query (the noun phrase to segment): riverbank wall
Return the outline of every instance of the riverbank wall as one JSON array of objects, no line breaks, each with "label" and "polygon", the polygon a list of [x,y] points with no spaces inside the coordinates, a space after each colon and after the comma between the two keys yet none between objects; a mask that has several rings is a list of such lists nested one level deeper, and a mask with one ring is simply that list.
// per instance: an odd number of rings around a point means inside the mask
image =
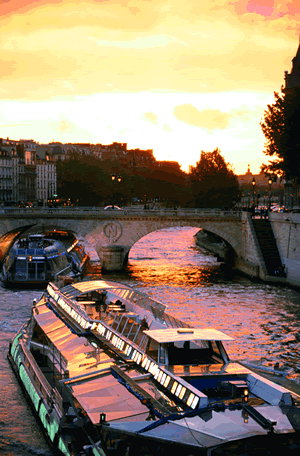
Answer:
[{"label": "riverbank wall", "polygon": [[280,255],[282,263],[285,265],[286,281],[289,285],[300,287],[300,214],[289,212],[287,213],[271,213],[269,217]]},{"label": "riverbank wall", "polygon": [[270,213],[269,218],[281,260],[285,273],[285,277],[275,276],[268,275],[264,260],[259,245],[255,230],[249,213],[245,212],[242,217],[242,255],[236,259],[235,265],[236,269],[254,278],[258,278],[264,281],[300,287],[300,214],[290,212],[286,213]]},{"label": "riverbank wall", "polygon": [[[300,287],[300,214],[290,212],[286,213],[270,213],[269,218],[276,242],[281,261],[284,266],[285,273],[285,277],[275,276],[270,276],[267,271],[264,259],[260,249],[256,233],[249,213],[243,211],[242,216],[242,250],[241,254],[235,256],[234,268],[252,278],[256,278],[268,282],[292,285],[290,286]],[[200,230],[196,237],[197,244],[211,252],[215,253],[210,243],[206,241]]]}]

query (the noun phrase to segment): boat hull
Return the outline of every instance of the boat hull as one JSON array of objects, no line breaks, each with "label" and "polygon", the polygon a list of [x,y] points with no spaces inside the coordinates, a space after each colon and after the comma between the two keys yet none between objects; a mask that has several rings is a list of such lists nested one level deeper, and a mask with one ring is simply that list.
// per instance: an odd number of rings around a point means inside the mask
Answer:
[{"label": "boat hull", "polygon": [[[168,431],[168,439],[164,435],[164,430],[147,435],[139,433],[140,427],[147,428],[153,421],[145,421],[131,430],[122,429],[122,425],[109,424],[104,422],[98,429],[102,440],[107,446],[94,449],[92,454],[96,456],[106,456],[113,453],[117,456],[151,456],[171,454],[172,451],[180,452],[180,456],[199,456],[203,455],[216,456],[239,456],[243,454],[250,456],[264,456],[272,453],[275,446],[278,454],[298,455],[300,447],[300,434],[281,434],[277,435],[273,433],[225,442],[216,446],[202,448],[197,445],[185,444],[178,442],[178,434],[179,428],[175,428],[173,437]],[[50,417],[48,401],[40,392],[24,368],[19,351],[19,338],[23,336],[20,332],[15,338],[9,349],[8,358],[15,374],[23,389],[34,413],[43,429],[49,444],[58,455],[74,456],[74,452],[67,447],[70,440],[70,435],[63,434],[59,420],[54,416]]]},{"label": "boat hull", "polygon": [[[274,449],[274,443],[283,452],[299,454],[300,445],[300,398],[292,399],[291,392],[236,363],[230,362],[223,353],[224,363],[220,361],[223,348],[221,341],[233,338],[211,328],[190,328],[165,313],[163,305],[132,291],[129,287],[102,280],[86,280],[59,288],[51,283],[40,301],[33,306],[31,319],[20,330],[11,343],[8,357],[54,449],[65,455],[93,454],[103,456],[111,452],[121,456],[153,456],[177,450],[184,456],[209,455],[265,455],[267,449]],[[181,343],[187,343],[194,356],[184,348],[178,348],[176,356],[183,355],[193,361],[198,352],[198,364],[172,364],[171,357],[174,353],[173,339]],[[215,342],[214,363],[207,365],[208,347],[211,340]],[[149,329],[139,319],[148,315]],[[194,339],[200,341],[196,348],[191,348]],[[138,302],[142,308],[138,314]],[[150,323],[151,311],[154,318]],[[169,322],[169,329],[163,322]]]}]

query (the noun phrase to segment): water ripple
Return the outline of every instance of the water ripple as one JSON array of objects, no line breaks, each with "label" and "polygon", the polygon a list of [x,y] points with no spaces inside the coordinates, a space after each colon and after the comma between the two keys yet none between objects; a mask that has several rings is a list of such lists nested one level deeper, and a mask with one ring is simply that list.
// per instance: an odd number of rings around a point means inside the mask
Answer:
[{"label": "water ripple", "polygon": [[[108,274],[109,279],[123,282],[148,294],[168,306],[168,312],[196,327],[214,327],[232,336],[235,340],[225,345],[231,358],[271,366],[277,364],[289,373],[290,377],[299,382],[300,374],[300,294],[297,290],[251,281],[247,278],[222,269],[213,255],[209,255],[195,245],[194,235],[198,229],[176,227],[152,233],[141,239],[130,251],[128,265],[124,272]],[[0,405],[0,454],[6,456],[26,456],[32,454],[49,456],[48,449],[22,394],[6,358],[9,340],[24,322],[29,318],[33,299],[39,299],[42,290],[9,290],[0,287],[0,395],[6,399]]]}]

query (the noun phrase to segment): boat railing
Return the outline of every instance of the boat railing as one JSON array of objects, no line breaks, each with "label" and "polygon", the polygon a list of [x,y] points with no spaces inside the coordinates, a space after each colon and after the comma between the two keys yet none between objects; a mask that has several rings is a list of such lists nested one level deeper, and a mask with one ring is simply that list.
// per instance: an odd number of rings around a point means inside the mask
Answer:
[{"label": "boat railing", "polygon": [[63,411],[63,400],[61,396],[56,388],[52,388],[48,381],[42,373],[33,356],[28,350],[24,342],[20,339],[20,344],[23,361],[23,365],[25,365],[27,370],[30,374],[40,393],[42,397],[46,397],[49,404],[52,400],[56,409],[58,414],[62,417]]}]

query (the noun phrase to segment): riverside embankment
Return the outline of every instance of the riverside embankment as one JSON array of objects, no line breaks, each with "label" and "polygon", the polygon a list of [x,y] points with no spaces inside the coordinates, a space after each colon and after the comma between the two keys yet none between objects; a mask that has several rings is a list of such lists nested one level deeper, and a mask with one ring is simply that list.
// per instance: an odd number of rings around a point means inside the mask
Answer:
[{"label": "riverside embankment", "polygon": [[289,285],[300,287],[300,214],[290,212],[288,213],[271,213],[269,217],[281,259],[285,266],[286,280]]},{"label": "riverside embankment", "polygon": [[[258,239],[259,235],[255,227],[255,222],[247,212],[243,212],[242,217],[242,251],[237,254],[236,251],[233,264],[235,269],[240,271],[253,278],[259,278],[266,282],[270,282],[291,285],[291,286],[300,287],[300,214],[291,212],[285,213],[269,213],[269,230],[273,233],[275,240],[273,251],[263,252],[262,247]],[[231,257],[226,250],[224,241],[221,240],[213,242],[213,236],[206,236],[200,231],[196,236],[197,244],[212,252],[221,259],[230,260]],[[275,252],[280,259],[284,274],[275,274],[276,267],[274,262],[274,270],[270,272],[267,262]]]}]

